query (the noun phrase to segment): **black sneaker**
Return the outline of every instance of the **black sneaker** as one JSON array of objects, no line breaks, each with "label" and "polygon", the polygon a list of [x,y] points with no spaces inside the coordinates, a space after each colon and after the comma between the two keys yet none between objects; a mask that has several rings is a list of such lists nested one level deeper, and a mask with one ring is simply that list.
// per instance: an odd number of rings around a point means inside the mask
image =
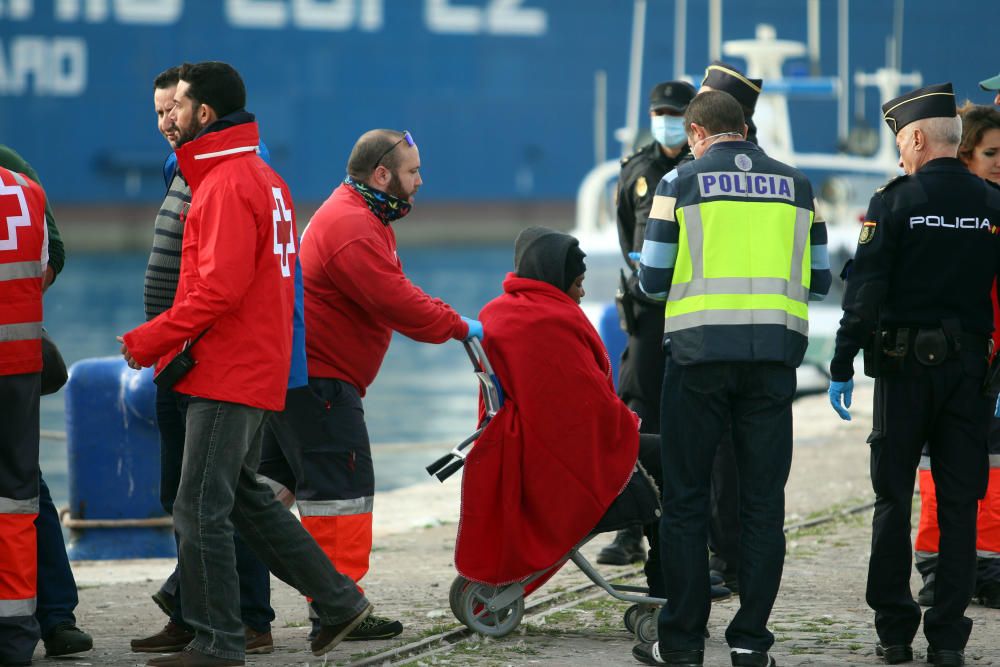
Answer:
[{"label": "black sneaker", "polygon": [[374,606],[370,603],[355,616],[347,621],[333,625],[321,625],[320,630],[310,642],[310,648],[314,655],[322,656],[335,647],[370,615]]},{"label": "black sneaker", "polygon": [[93,639],[89,634],[78,628],[75,624],[67,622],[58,625],[43,638],[43,642],[45,649],[45,657],[55,657],[73,654],[91,650],[93,646]]},{"label": "black sneaker", "polygon": [[776,662],[773,656],[766,652],[752,651],[743,651],[731,650],[730,654],[731,664],[735,667],[776,667]]},{"label": "black sneaker", "polygon": [[626,565],[636,562],[644,561],[646,557],[646,552],[642,545],[643,536],[641,527],[635,526],[618,531],[612,543],[603,548],[597,556],[597,563],[611,565]]},{"label": "black sneaker", "polygon": [[989,608],[1000,609],[1000,582],[989,582],[980,586],[976,598],[979,604]]},{"label": "black sneaker", "polygon": [[403,632],[403,624],[397,620],[392,620],[372,614],[365,618],[363,622],[347,634],[343,641],[359,641],[382,640],[390,639],[397,636]]},{"label": "black sneaker", "polygon": [[712,602],[718,602],[730,599],[733,595],[732,591],[724,585],[710,585],[710,597]]},{"label": "black sneaker", "polygon": [[649,665],[674,665],[678,667],[699,667],[703,664],[704,654],[703,650],[686,650],[661,652],[657,642],[636,644],[632,649],[632,656],[641,663]]},{"label": "black sneaker", "polygon": [[964,667],[964,652],[960,650],[938,650],[930,646],[927,648],[927,662],[936,667]]},{"label": "black sneaker", "polygon": [[898,664],[913,661],[913,655],[912,646],[908,644],[888,645],[884,645],[880,642],[876,644],[875,651],[877,656],[882,658],[886,664]]}]

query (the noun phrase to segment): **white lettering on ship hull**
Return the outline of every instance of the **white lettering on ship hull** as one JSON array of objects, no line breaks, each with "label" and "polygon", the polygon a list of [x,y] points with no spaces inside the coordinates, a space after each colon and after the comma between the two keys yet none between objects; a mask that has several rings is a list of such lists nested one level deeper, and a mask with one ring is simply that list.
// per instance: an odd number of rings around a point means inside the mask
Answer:
[{"label": "white lettering on ship hull", "polygon": [[[281,29],[289,26],[305,30],[346,31],[354,29],[372,32],[384,29],[385,0],[225,0],[223,15],[232,27],[260,29]],[[532,0],[423,0],[423,15],[426,28],[433,33],[458,34],[484,34],[518,36],[541,36],[547,33],[549,17],[545,9],[524,6]],[[185,7],[185,0],[49,0],[45,4],[33,0],[0,0],[0,20],[28,21],[35,17],[37,4],[46,5],[54,2],[53,18],[60,23],[83,23],[96,24],[111,22],[134,25],[174,25],[182,19]]]},{"label": "white lettering on ship hull", "polygon": [[87,48],[83,39],[71,37],[50,37],[23,35],[0,41],[0,95],[18,96],[30,93],[40,96],[76,96],[85,92],[87,81]]}]

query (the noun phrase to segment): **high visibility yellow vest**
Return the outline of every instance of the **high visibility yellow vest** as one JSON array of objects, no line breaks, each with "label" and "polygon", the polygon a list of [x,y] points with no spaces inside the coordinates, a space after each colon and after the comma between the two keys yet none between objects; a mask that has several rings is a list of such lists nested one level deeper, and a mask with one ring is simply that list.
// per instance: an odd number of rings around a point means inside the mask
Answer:
[{"label": "high visibility yellow vest", "polygon": [[813,211],[778,202],[758,202],[710,201],[677,209],[677,220],[680,227],[678,254],[666,308],[666,333],[674,332],[704,325],[779,324],[804,336],[808,334],[808,302],[810,274],[809,235],[814,215]]}]

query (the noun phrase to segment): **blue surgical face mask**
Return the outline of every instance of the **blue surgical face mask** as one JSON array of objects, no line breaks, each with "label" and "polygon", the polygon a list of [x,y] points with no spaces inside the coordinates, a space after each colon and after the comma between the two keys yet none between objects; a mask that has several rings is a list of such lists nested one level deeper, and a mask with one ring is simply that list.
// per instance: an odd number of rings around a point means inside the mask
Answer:
[{"label": "blue surgical face mask", "polygon": [[654,139],[663,146],[672,147],[678,146],[682,144],[686,141],[686,136],[683,117],[679,116],[657,115],[651,116],[651,132]]}]

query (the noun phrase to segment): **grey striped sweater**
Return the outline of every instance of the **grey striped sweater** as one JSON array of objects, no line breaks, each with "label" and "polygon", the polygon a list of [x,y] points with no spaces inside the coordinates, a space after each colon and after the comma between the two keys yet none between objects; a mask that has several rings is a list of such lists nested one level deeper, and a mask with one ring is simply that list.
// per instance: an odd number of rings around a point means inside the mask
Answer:
[{"label": "grey striped sweater", "polygon": [[168,191],[155,220],[152,248],[144,279],[144,307],[147,320],[151,320],[171,307],[174,300],[179,278],[184,222],[182,218],[191,200],[191,189],[178,170],[169,186]]}]

